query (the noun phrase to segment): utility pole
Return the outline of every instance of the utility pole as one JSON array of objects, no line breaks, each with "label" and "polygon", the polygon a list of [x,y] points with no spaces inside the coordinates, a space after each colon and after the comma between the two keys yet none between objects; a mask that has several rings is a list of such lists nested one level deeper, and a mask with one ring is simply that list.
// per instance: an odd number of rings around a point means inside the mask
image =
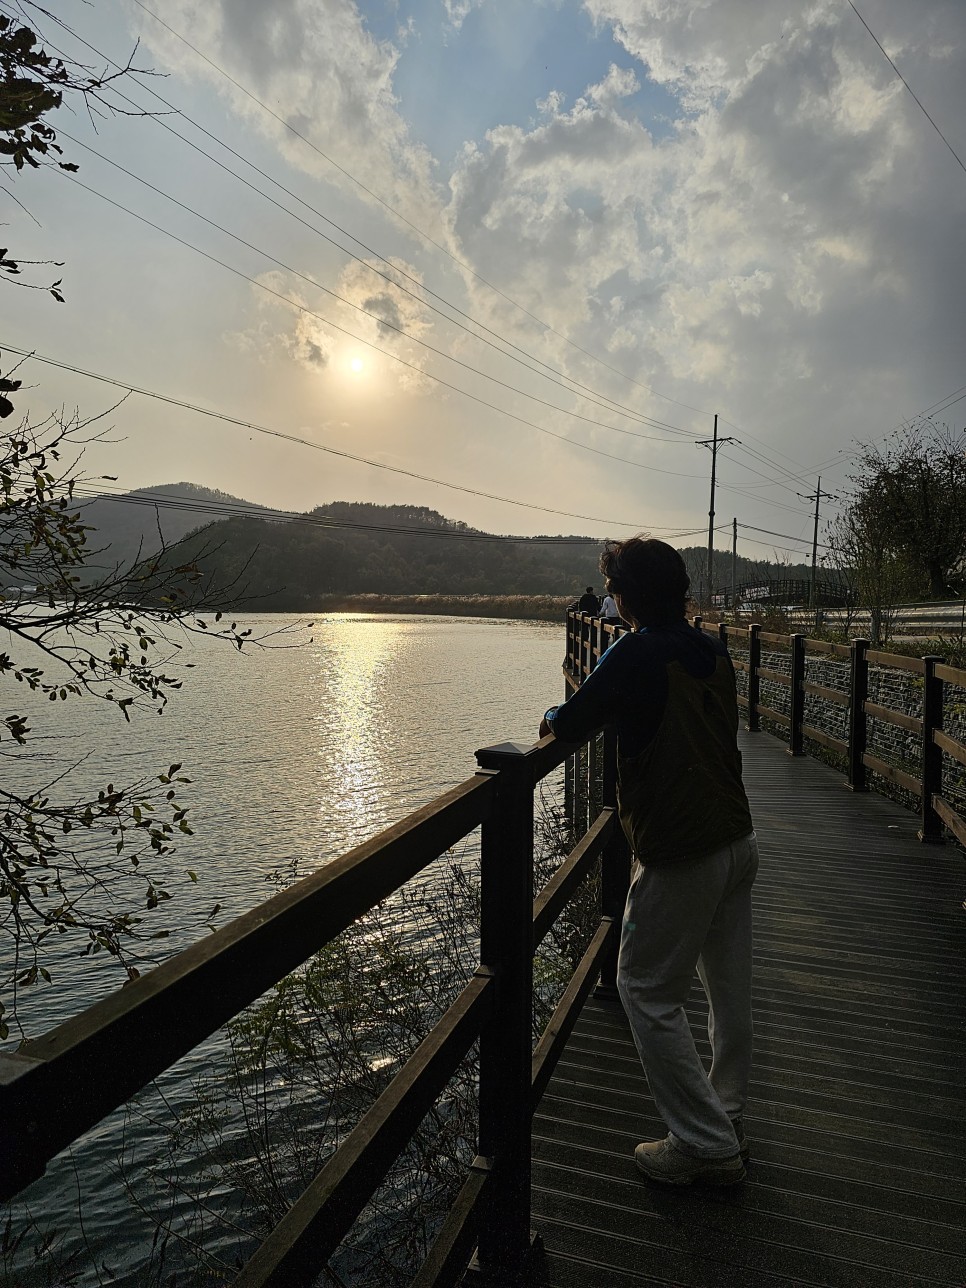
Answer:
[{"label": "utility pole", "polygon": [[831,499],[834,495],[821,490],[821,477],[818,476],[816,493],[807,495],[799,494],[801,499],[815,502],[809,595],[809,609],[817,614],[818,610],[817,589],[817,554],[820,502],[822,498]]},{"label": "utility pole", "polygon": [[699,440],[696,445],[710,448],[712,456],[709,518],[708,558],[707,581],[707,603],[710,608],[713,601],[713,545],[715,508],[716,458],[719,446],[728,443],[735,443],[739,441],[731,437],[718,438],[718,414],[714,413],[713,438],[710,440]]},{"label": "utility pole", "polygon": [[732,526],[732,565],[731,572],[732,594],[732,610],[735,615],[735,620],[737,620],[737,520],[734,516]]}]

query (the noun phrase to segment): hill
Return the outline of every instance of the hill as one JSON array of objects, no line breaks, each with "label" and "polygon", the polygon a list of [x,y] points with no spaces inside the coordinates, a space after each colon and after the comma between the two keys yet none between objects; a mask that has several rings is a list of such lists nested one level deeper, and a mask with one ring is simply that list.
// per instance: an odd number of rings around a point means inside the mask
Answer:
[{"label": "hill", "polygon": [[572,538],[574,544],[563,544],[559,538],[502,538],[473,529],[426,508],[334,502],[290,521],[272,521],[251,517],[236,517],[220,521],[186,538],[171,558],[196,560],[210,586],[219,588],[227,603],[240,598],[256,608],[312,611],[321,597],[333,594],[575,594],[578,588],[601,581],[596,565],[601,543],[584,537]]},{"label": "hill", "polygon": [[117,497],[102,495],[78,505],[83,522],[92,529],[86,538],[90,554],[86,566],[95,574],[103,574],[117,566],[129,567],[139,558],[153,554],[163,545],[173,545],[201,526],[223,518],[238,508],[269,513],[267,508],[248,502],[222,491],[185,482],[134,490]]},{"label": "hill", "polygon": [[[322,600],[333,595],[549,595],[574,597],[588,584],[601,588],[598,560],[602,541],[584,536],[508,538],[486,533],[425,507],[334,502],[293,518],[241,515],[222,518],[187,536],[170,558],[197,561],[207,584],[226,607],[243,601],[255,609],[315,612]],[[682,551],[697,588],[706,568],[706,550],[696,547]],[[739,558],[738,579],[748,582],[775,571],[775,566]],[[730,585],[731,557],[722,551],[716,552],[716,577],[719,585]],[[785,568],[784,575],[800,575],[796,569]]]}]

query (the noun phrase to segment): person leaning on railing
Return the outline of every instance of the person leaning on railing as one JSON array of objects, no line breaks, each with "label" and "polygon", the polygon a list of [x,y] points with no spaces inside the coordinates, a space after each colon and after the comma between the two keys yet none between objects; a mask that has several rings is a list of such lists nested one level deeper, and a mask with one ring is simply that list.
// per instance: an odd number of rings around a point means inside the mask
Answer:
[{"label": "person leaning on railing", "polygon": [[[734,672],[726,650],[717,638],[691,626],[685,617],[690,581],[680,553],[661,541],[636,537],[606,544],[599,564],[622,617],[635,628],[604,651],[597,666],[565,703],[546,711],[540,732],[578,743],[607,723],[617,725],[619,816],[634,856],[619,953],[618,986],[656,1106],[669,1131],[665,1139],[640,1143],[635,1150],[636,1167],[649,1179],[674,1186],[701,1180],[725,1185],[743,1181],[748,1148],[742,1127],[752,1052],[751,975],[752,932],[751,889],[758,867],[757,845],[742,779],[737,737],[738,713]],[[692,1041],[685,1005],[696,968],[708,998],[713,1065],[707,1075]]]}]

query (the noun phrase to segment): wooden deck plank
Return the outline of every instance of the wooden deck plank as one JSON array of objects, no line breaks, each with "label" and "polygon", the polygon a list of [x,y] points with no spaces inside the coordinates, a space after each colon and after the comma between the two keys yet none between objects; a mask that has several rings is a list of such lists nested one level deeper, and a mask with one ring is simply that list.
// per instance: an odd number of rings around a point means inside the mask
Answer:
[{"label": "wooden deck plank", "polygon": [[[881,796],[848,793],[840,776],[812,759],[789,757],[769,735],[742,735],[742,752],[763,861],[755,891],[755,1063],[745,1125],[753,1150],[746,1183],[733,1189],[665,1190],[638,1177],[631,1156],[636,1141],[663,1135],[622,1011],[593,1000],[587,1004],[534,1119],[534,1223],[546,1246],[543,1283],[549,1288],[628,1288],[651,1284],[701,1288],[785,1288],[789,1285],[880,1288],[966,1283],[966,926],[963,859],[956,846],[924,846],[917,840],[918,818]],[[687,1007],[698,1050],[707,1063],[706,1004],[697,982]]]}]

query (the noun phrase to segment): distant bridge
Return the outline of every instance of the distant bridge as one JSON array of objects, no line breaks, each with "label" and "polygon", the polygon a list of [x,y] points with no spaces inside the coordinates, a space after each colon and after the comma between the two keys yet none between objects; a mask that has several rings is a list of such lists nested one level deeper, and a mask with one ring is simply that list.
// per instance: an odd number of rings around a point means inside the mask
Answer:
[{"label": "distant bridge", "polygon": [[[722,608],[752,608],[762,606],[805,606],[811,603],[811,584],[809,579],[770,578],[764,577],[756,580],[740,583],[734,588],[723,588],[713,595],[714,606]],[[826,578],[817,580],[815,589],[817,604],[827,608],[845,608],[855,603],[855,592],[839,581]]]}]

